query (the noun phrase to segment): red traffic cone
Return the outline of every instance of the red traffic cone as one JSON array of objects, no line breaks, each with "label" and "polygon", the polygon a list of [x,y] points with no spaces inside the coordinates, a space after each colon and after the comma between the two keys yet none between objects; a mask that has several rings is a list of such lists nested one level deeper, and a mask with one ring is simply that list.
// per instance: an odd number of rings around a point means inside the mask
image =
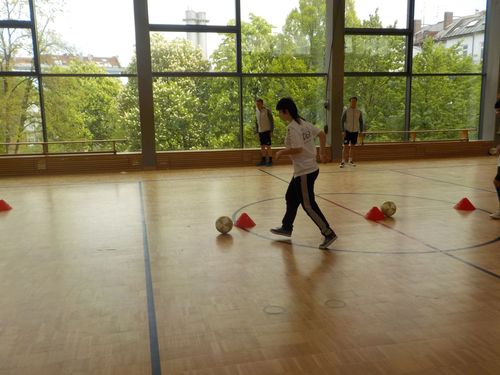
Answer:
[{"label": "red traffic cone", "polygon": [[237,220],[234,225],[237,227],[242,228],[242,229],[254,227],[256,225],[252,219],[246,213],[242,213]]},{"label": "red traffic cone", "polygon": [[0,200],[0,211],[7,211],[12,209],[12,208],[8,203],[3,200]]},{"label": "red traffic cone", "polygon": [[470,211],[475,210],[475,206],[466,198],[462,198],[454,207],[455,209],[460,210]]},{"label": "red traffic cone", "polygon": [[379,208],[374,206],[366,213],[364,217],[369,220],[375,221],[382,220],[386,217],[385,216],[381,211]]}]

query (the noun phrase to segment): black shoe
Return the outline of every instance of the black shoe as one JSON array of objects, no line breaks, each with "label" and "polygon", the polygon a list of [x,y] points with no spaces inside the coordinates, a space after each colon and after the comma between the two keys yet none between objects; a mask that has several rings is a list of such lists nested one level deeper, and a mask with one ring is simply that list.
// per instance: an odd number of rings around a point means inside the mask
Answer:
[{"label": "black shoe", "polygon": [[274,228],[270,229],[270,232],[274,234],[289,237],[291,237],[292,233],[292,231],[291,230],[287,230],[282,227],[276,227],[278,228]]},{"label": "black shoe", "polygon": [[269,161],[265,163],[265,166],[272,166],[272,164],[273,166],[272,161]]},{"label": "black shoe", "polygon": [[338,238],[336,234],[333,232],[329,235],[327,237],[326,235],[324,240],[319,246],[320,249],[327,249],[329,245],[330,245]]},{"label": "black shoe", "polygon": [[266,166],[266,164],[267,164],[265,160],[261,161],[260,162],[255,165],[257,166]]}]

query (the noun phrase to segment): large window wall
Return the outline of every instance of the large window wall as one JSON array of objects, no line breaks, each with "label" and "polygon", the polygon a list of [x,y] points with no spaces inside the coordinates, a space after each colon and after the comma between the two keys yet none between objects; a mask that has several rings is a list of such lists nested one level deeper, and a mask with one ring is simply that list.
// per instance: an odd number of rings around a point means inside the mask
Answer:
[{"label": "large window wall", "polygon": [[287,76],[257,76],[255,77],[248,77],[243,80],[243,94],[244,102],[249,104],[244,107],[244,146],[249,148],[260,147],[259,141],[256,135],[256,110],[254,106],[255,98],[260,97],[269,108],[273,110],[275,127],[273,134],[273,144],[282,146],[286,133],[286,126],[279,118],[276,111],[274,109],[277,99],[286,96],[290,96],[294,98],[302,116],[322,129],[326,124],[326,116],[323,99],[326,95],[325,91],[326,77],[305,76],[307,77]]},{"label": "large window wall", "polygon": [[[106,151],[109,144],[96,141],[118,139],[119,151],[141,151],[143,139],[140,111],[138,60],[150,59],[155,151],[249,148],[259,147],[255,131],[255,98],[262,98],[275,114],[276,127],[273,144],[281,146],[286,129],[273,109],[279,97],[292,96],[297,102],[302,115],[322,128],[327,123],[325,106],[328,63],[325,59],[327,21],[326,0],[218,0],[216,4],[202,0],[147,0],[150,56],[135,56],[136,33],[133,1],[28,0],[18,1],[0,0],[0,24],[1,38],[0,77],[2,81],[0,96],[0,154],[22,154]],[[367,130],[379,133],[366,138],[366,142],[406,140],[409,130],[429,130],[420,140],[451,138],[450,134],[431,131],[452,128],[473,128],[472,138],[479,134],[481,93],[483,69],[486,0],[473,0],[467,3],[445,0],[398,0],[391,2],[379,0],[345,0],[344,106],[352,94],[359,97],[358,105],[364,112]]]},{"label": "large window wall", "polygon": [[349,96],[358,95],[358,104],[365,114],[366,131],[373,133],[365,141],[407,140],[410,131],[418,131],[417,140],[457,139],[458,131],[444,132],[448,129],[470,129],[469,138],[477,138],[480,122],[480,110],[486,14],[486,0],[459,2],[448,0],[417,0],[413,1],[401,0],[390,2],[358,0],[346,1],[345,18],[345,62],[344,101],[347,105]]},{"label": "large window wall", "polygon": [[[122,151],[131,149],[131,138],[140,135],[140,128],[136,122],[137,129],[126,128],[126,118],[120,115],[123,107],[131,108],[130,113],[138,112],[137,91],[131,97],[128,79],[136,77],[135,50],[135,32],[130,26],[134,19],[132,6],[124,7],[121,0],[111,0],[104,2],[93,0],[82,2],[78,0],[28,0],[20,1],[0,0],[0,51],[0,79],[3,83],[0,95],[0,154],[18,154],[104,152],[112,150],[112,139],[124,139],[115,149]],[[110,18],[111,14],[119,10],[120,17]]]}]

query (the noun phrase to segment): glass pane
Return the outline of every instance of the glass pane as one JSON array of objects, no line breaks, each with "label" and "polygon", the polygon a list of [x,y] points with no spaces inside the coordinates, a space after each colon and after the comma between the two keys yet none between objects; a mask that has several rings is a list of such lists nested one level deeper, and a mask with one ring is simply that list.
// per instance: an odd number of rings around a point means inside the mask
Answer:
[{"label": "glass pane", "polygon": [[118,100],[118,105],[120,116],[119,125],[115,136],[121,139],[126,139],[126,143],[117,145],[119,151],[137,152],[142,150],[141,137],[141,132],[139,106],[138,83],[137,78],[132,77],[128,79],[120,79],[124,84],[120,92]]},{"label": "glass pane", "polygon": [[243,72],[250,73],[317,72],[325,72],[325,58],[326,2],[322,0],[310,0],[306,1],[288,0],[269,1],[259,0],[241,0],[242,17],[242,46]]},{"label": "glass pane", "polygon": [[151,35],[151,46],[152,66],[153,72],[175,72],[179,71],[202,72],[214,71],[221,72],[232,72],[236,71],[236,47],[235,34],[201,33],[167,32],[153,32]]},{"label": "glass pane", "polygon": [[348,28],[406,28],[407,18],[407,0],[395,0],[391,1],[383,0],[346,0],[345,25]]},{"label": "glass pane", "polygon": [[0,2],[0,20],[21,20],[23,21],[30,20],[29,4],[28,0],[6,1],[5,0]]},{"label": "glass pane", "polygon": [[468,72],[480,72],[482,64],[484,41],[486,0],[473,0],[465,2],[439,0],[435,1],[416,0],[414,46],[413,55],[415,60],[413,68],[413,73],[445,73]]},{"label": "glass pane", "polygon": [[[0,89],[0,154],[30,154],[43,152],[42,146],[33,143],[43,141],[42,132],[39,100],[38,83],[36,79],[32,77],[0,77],[1,82]],[[17,144],[26,142],[32,144]]]},{"label": "glass pane", "polygon": [[174,1],[158,0],[148,0],[149,24],[174,24],[178,25],[189,24],[224,26],[235,20],[235,0],[217,0],[217,2],[210,2],[206,0],[178,0]]},{"label": "glass pane", "polygon": [[158,151],[215,149],[236,148],[240,147],[238,83],[238,78],[214,78],[210,77],[194,78],[160,78],[154,79],[153,88],[155,115],[156,144]]},{"label": "glass pane", "polygon": [[26,29],[0,28],[0,48],[2,52],[0,55],[0,71],[34,71],[34,66],[33,49],[32,38],[30,30]]},{"label": "glass pane", "polygon": [[243,79],[244,127],[244,147],[249,148],[259,148],[260,145],[255,125],[256,119],[256,111],[255,100],[259,98],[263,99],[264,105],[272,111],[275,125],[272,141],[273,146],[283,146],[286,133],[286,125],[280,119],[275,109],[277,101],[282,97],[289,96],[293,98],[297,105],[300,115],[307,120],[322,129],[326,124],[326,111],[324,107],[324,103],[326,99],[326,79],[322,77],[289,77],[283,78],[253,77]]},{"label": "glass pane", "polygon": [[[74,73],[87,73],[87,65],[94,65],[100,68],[102,72],[111,74],[120,73],[128,67],[135,73],[135,64],[129,65],[135,57],[135,37],[133,7],[133,3],[120,0],[109,0],[105,1],[95,0],[66,0],[64,6],[54,9],[52,4],[45,2],[35,2],[38,20],[38,33],[40,41],[40,52],[43,72],[51,72],[52,67],[67,68],[71,65],[70,71]],[[47,28],[43,27],[47,22]]]},{"label": "glass pane", "polygon": [[[130,99],[131,113],[138,113],[133,94],[131,100],[127,95],[124,85],[118,78],[107,78],[99,77],[95,78],[79,77],[45,77],[43,82],[48,139],[49,142],[86,141],[88,142],[51,144],[48,152],[111,152],[113,148],[112,142],[99,142],[93,143],[88,141],[120,139],[131,137],[127,124],[128,117],[134,119],[134,115],[127,112],[126,102]],[[119,142],[120,151],[125,148],[126,142]]]},{"label": "glass pane", "polygon": [[357,107],[362,111],[363,115],[365,131],[372,132],[381,132],[374,134],[366,134],[363,142],[401,141],[405,139],[404,133],[389,133],[403,131],[405,127],[405,102],[406,78],[402,77],[345,77],[344,82],[344,101],[345,105],[344,109],[349,106],[349,98],[355,95],[358,99]]},{"label": "glass pane", "polygon": [[405,65],[406,37],[402,36],[369,36],[345,35],[345,72],[399,72],[404,71]]},{"label": "glass pane", "polygon": [[479,123],[481,85],[482,76],[434,76],[432,77],[414,77],[412,85],[411,124],[411,130],[441,130],[437,132],[430,132],[417,135],[417,139],[424,140],[455,139],[459,139],[460,135],[457,131],[451,132],[442,132],[446,129],[474,129],[473,133],[468,135],[473,139],[477,137],[477,131]]}]

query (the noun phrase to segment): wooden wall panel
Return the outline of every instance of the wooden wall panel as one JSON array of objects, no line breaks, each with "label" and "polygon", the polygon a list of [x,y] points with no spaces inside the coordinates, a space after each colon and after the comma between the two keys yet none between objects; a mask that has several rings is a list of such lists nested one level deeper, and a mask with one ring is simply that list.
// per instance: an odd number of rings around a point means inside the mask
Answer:
[{"label": "wooden wall panel", "polygon": [[[33,156],[7,157],[0,157],[0,176],[60,174],[112,172],[142,170],[142,159],[140,154],[126,154],[113,155],[105,154]],[[488,149],[495,145],[492,141],[472,141],[468,142],[431,142],[371,144],[355,147],[355,160],[379,160],[406,159],[488,155]],[[256,149],[236,150],[190,151],[162,152],[157,154],[157,169],[176,169],[254,166],[261,158],[260,150]],[[291,163],[287,158],[283,158],[276,164],[286,164]]]},{"label": "wooden wall panel", "polygon": [[33,175],[46,175],[63,174],[86,173],[118,172],[123,171],[141,170],[141,156],[138,154],[122,154],[118,155],[100,154],[94,154],[90,155],[71,155],[33,156],[11,157],[0,157],[0,176]]}]

